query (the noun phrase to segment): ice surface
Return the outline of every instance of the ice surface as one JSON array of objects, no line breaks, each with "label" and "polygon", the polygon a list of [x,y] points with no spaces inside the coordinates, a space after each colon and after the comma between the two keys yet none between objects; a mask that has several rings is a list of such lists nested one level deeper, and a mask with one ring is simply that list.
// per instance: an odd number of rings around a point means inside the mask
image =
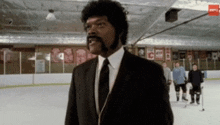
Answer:
[{"label": "ice surface", "polygon": [[[186,103],[187,102],[182,102],[181,100],[178,102],[176,102],[176,96],[173,85],[171,85],[170,90],[171,88],[170,96],[170,100],[174,115],[174,125],[220,125],[220,81],[218,80],[215,80],[211,81],[205,81],[205,85],[203,90],[204,98],[204,104],[202,109],[202,94],[200,97],[200,105],[194,104],[189,104],[190,100],[191,101],[189,93],[188,93],[187,97],[189,101],[188,100],[187,106]],[[201,110],[204,108],[204,111]]]},{"label": "ice surface", "polygon": [[[20,88],[6,89],[0,89],[0,125],[63,125],[65,117],[68,95],[69,88],[68,84],[63,86],[55,86],[33,87]],[[187,104],[187,107],[185,107],[186,103],[180,100],[177,104],[173,83],[171,86],[170,91],[170,100],[172,107],[174,115],[174,125],[220,125],[220,80],[216,80],[214,81],[207,81],[204,90],[204,107],[205,111],[201,111],[202,109],[202,95],[201,98],[201,105],[192,104],[194,105]],[[187,97],[189,99],[188,104],[190,101],[190,97],[188,94]]]}]

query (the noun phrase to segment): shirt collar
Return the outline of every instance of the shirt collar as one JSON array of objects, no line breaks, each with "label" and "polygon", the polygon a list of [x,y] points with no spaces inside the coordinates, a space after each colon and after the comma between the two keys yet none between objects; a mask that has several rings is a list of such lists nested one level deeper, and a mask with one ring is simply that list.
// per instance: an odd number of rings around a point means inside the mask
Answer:
[{"label": "shirt collar", "polygon": [[[110,64],[114,69],[118,67],[120,65],[122,58],[124,54],[124,50],[122,46],[121,48],[114,53],[110,56],[108,58]],[[103,62],[105,59],[105,58],[99,55],[98,57],[99,65],[98,63],[99,67],[98,65],[99,69],[101,69]]]}]

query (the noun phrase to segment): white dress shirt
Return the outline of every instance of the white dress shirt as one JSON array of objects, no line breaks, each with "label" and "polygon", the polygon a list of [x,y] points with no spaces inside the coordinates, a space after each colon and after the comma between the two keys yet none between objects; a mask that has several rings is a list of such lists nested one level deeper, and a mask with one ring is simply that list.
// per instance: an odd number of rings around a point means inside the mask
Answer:
[{"label": "white dress shirt", "polygon": [[[120,49],[107,58],[109,61],[109,66],[108,64],[109,70],[109,93],[111,93],[111,91],[114,85],[116,77],[117,77],[118,71],[124,54],[124,50],[122,46]],[[98,92],[99,80],[100,73],[103,63],[105,59],[104,57],[100,56],[98,56],[98,62],[96,71],[95,84],[95,100],[97,112],[98,114],[100,113],[99,108]]]}]

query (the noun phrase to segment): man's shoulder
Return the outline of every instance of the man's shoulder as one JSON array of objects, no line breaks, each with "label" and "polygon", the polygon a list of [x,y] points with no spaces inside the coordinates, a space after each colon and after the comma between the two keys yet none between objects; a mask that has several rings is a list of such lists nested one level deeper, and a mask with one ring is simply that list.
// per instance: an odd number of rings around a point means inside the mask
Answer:
[{"label": "man's shoulder", "polygon": [[181,70],[185,70],[185,69],[182,65],[180,68]]},{"label": "man's shoulder", "polygon": [[86,69],[91,67],[91,65],[97,61],[97,57],[92,59],[91,59],[81,64],[80,64],[74,68],[75,70],[82,69]]},{"label": "man's shoulder", "polygon": [[165,71],[170,72],[171,72],[171,70],[168,66],[167,68],[166,66]]},{"label": "man's shoulder", "polygon": [[156,64],[156,65],[158,64],[154,62],[144,58],[140,57],[129,52],[125,53],[129,55],[130,61],[132,61],[138,63],[149,63]]},{"label": "man's shoulder", "polygon": [[174,68],[173,71],[178,71],[178,68]]},{"label": "man's shoulder", "polygon": [[174,68],[173,71],[174,73],[178,74],[182,72],[182,69],[180,68]]},{"label": "man's shoulder", "polygon": [[199,69],[196,71],[201,72],[203,71]]},{"label": "man's shoulder", "polygon": [[161,69],[162,70],[163,69],[162,66],[157,63],[147,59],[139,57],[139,56],[129,53],[129,55],[130,55],[128,59],[130,59],[126,61],[129,61],[127,62],[133,65],[134,66],[142,68],[155,69]]}]

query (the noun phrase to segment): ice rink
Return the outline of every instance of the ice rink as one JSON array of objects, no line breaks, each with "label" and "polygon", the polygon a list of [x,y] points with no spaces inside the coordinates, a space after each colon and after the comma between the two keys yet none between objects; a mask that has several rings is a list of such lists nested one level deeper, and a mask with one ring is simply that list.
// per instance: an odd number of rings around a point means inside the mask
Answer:
[{"label": "ice rink", "polygon": [[[0,125],[63,125],[64,121],[68,97],[69,85],[64,85],[62,86],[53,86],[31,87],[23,87],[7,89],[0,89]],[[185,107],[186,103],[181,101],[177,103],[173,85],[171,85],[170,100],[172,107],[174,115],[174,125],[220,125],[220,80],[214,80],[212,81],[206,81],[204,91],[204,107],[205,111],[202,111],[202,96],[201,99],[201,104],[199,105],[194,104],[192,105],[189,104]],[[190,97],[188,94],[187,98],[189,99],[188,103],[190,102]]]}]

